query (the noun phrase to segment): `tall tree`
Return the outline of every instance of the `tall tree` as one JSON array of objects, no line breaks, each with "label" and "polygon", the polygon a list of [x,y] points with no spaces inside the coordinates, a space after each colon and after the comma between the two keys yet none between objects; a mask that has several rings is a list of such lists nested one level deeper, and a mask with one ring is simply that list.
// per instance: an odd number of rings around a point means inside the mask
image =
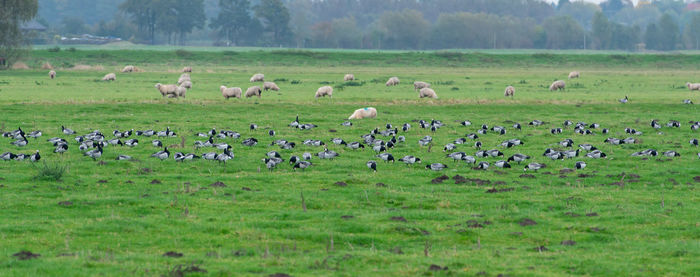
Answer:
[{"label": "tall tree", "polygon": [[424,19],[422,13],[415,10],[406,10],[398,12],[389,11],[383,14],[379,20],[379,29],[383,32],[384,48],[395,49],[421,49],[429,31],[429,22]]},{"label": "tall tree", "polygon": [[220,36],[224,37],[227,45],[240,45],[243,38],[247,37],[249,30],[252,26],[254,18],[251,17],[251,5],[249,0],[219,0],[219,15],[210,22],[210,27],[216,30]]},{"label": "tall tree", "polygon": [[644,40],[646,49],[661,50],[660,42],[661,38],[661,34],[659,29],[655,23],[652,23],[647,26],[646,31],[644,36]]},{"label": "tall tree", "polygon": [[611,41],[612,36],[611,29],[611,25],[607,17],[601,12],[597,12],[594,16],[592,22],[592,30],[593,48],[600,49],[609,49]]},{"label": "tall tree", "polygon": [[146,36],[150,42],[150,44],[155,44],[155,36],[158,17],[161,11],[161,0],[127,0],[118,7],[135,21],[139,31],[145,32]]},{"label": "tall tree", "polygon": [[192,32],[194,28],[201,29],[204,27],[206,20],[206,16],[204,10],[204,0],[176,0],[176,6],[175,8],[177,15],[176,27],[176,31],[179,35],[179,44],[184,45],[186,41],[186,36]]},{"label": "tall tree", "polygon": [[256,16],[262,19],[265,31],[271,33],[273,45],[285,45],[290,41],[292,33],[289,26],[290,16],[289,11],[281,0],[261,0],[260,4],[254,8]]},{"label": "tall tree", "polygon": [[691,49],[696,49],[696,50],[700,49],[700,14],[694,13],[692,17],[685,27],[684,30],[684,36],[687,43]]},{"label": "tall tree", "polygon": [[547,38],[546,47],[552,49],[576,49],[583,48],[584,32],[583,28],[574,20],[568,16],[557,16],[549,18],[543,22],[543,27],[546,32]]},{"label": "tall tree", "polygon": [[673,19],[670,14],[666,13],[659,19],[658,27],[660,32],[660,40],[659,42],[660,50],[676,50],[676,45],[679,41],[680,33],[678,26]]},{"label": "tall tree", "polygon": [[20,29],[20,25],[25,22],[29,21],[36,16],[38,9],[38,4],[37,0],[5,0],[0,2],[0,68],[4,68],[8,67],[25,53],[27,42],[25,35]]}]

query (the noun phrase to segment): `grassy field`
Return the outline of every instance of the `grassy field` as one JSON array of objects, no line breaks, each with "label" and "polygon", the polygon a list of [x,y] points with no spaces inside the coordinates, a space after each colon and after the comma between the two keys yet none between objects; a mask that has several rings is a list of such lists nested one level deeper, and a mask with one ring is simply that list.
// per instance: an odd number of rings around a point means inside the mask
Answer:
[{"label": "grassy field", "polygon": [[[632,65],[611,61],[609,55],[584,56],[512,54],[459,54],[464,60],[453,63],[435,53],[307,53],[303,56],[256,51],[233,54],[229,60],[220,60],[227,52],[192,52],[190,58],[181,58],[173,51],[101,51],[49,52],[37,49],[28,64],[91,65],[89,70],[59,69],[56,80],[49,80],[46,70],[0,71],[1,129],[43,130],[44,136],[19,149],[2,138],[0,152],[42,153],[42,163],[0,161],[0,275],[18,276],[151,275],[236,275],[265,276],[280,273],[296,276],[352,276],[595,275],[690,276],[700,273],[700,205],[695,186],[700,185],[700,150],[687,142],[700,136],[687,122],[700,120],[697,105],[683,105],[684,98],[699,102],[698,92],[690,93],[683,84],[696,78],[697,64],[683,62],[678,68],[667,66],[680,60],[676,55],[631,55]],[[163,139],[173,152],[209,153],[212,149],[194,150],[195,133],[213,129],[240,131],[242,138],[221,140],[234,146],[235,158],[224,165],[203,160],[181,163],[148,157],[159,149],[150,145],[151,138],[139,137],[138,147],[107,147],[98,162],[83,156],[71,136],[61,134],[61,124],[83,134],[99,129],[110,138],[112,129],[173,129],[179,137]],[[507,169],[474,170],[470,164],[452,162],[442,150],[442,146],[477,130],[481,124],[506,126],[507,135],[487,134],[479,138],[485,149],[501,149],[506,157],[521,152],[548,166],[538,172],[522,171],[526,163]],[[413,125],[405,134],[407,141],[389,151],[397,157],[417,155],[424,163],[411,166],[379,162],[376,174],[364,165],[369,160],[378,160],[371,149],[355,151],[329,143],[336,136],[350,142],[387,123]],[[324,149],[300,144],[305,139],[321,139],[341,155],[333,161],[313,158],[314,167],[296,172],[286,163],[269,173],[261,160],[271,150],[279,151],[284,158]],[[260,72],[279,84],[281,92],[263,93],[262,99],[222,99],[219,85],[248,87],[250,75]],[[585,158],[553,161],[541,155],[546,148],[561,148],[557,142],[571,137],[576,145],[590,142],[608,155],[605,159]],[[184,99],[162,99],[153,84],[175,82],[183,65],[193,65],[193,87]],[[581,136],[566,128],[563,134],[551,135],[548,129],[561,126],[564,120],[598,123],[612,133]],[[379,109],[379,118],[353,122],[353,127],[340,126],[354,110],[368,105]],[[574,69],[581,70],[583,78],[569,81],[566,92],[548,92],[547,85]],[[417,80],[430,82],[441,98],[437,100],[419,100],[411,82]],[[602,142],[607,137],[627,138],[627,126],[643,132],[637,144],[613,146]],[[36,177],[43,163],[68,167],[60,181]],[[125,63],[134,63],[146,72],[117,75],[116,83],[97,82],[106,73],[118,71]],[[631,153],[650,148],[679,151],[681,157],[630,157]],[[58,156],[46,139],[56,136],[70,140],[70,151]],[[447,125],[434,133],[418,127],[416,120],[440,119]],[[313,99],[315,90],[324,84],[336,87],[333,99]],[[302,122],[320,126],[308,132],[287,127],[297,114]],[[275,139],[288,139],[299,145],[291,151],[267,145]],[[499,146],[502,140],[519,138],[526,144],[508,149]],[[450,167],[438,173],[425,169],[426,163],[445,163]],[[504,99],[503,90],[508,84],[517,87],[515,99]],[[435,137],[432,148],[418,146],[418,140],[427,135]],[[12,255],[25,250],[41,256],[26,261]],[[397,87],[384,87],[387,77],[398,76],[403,82]],[[354,85],[341,82],[344,73],[354,73],[359,79]],[[589,167],[579,172],[567,172],[578,161],[586,161]],[[240,145],[248,136],[260,139],[255,148]],[[474,154],[473,140],[456,150]],[[135,161],[114,161],[118,154],[134,155]],[[665,125],[657,132],[648,124],[655,118]],[[665,128],[669,120],[681,121],[681,128]],[[527,126],[535,118],[547,122],[542,127]],[[627,94],[631,101],[624,106],[616,101]],[[515,121],[524,125],[521,132],[510,127]],[[467,119],[475,124],[466,128],[457,123]],[[274,139],[266,135],[269,128],[278,132]],[[456,174],[469,179],[456,185]],[[248,130],[251,123],[259,124],[260,130]],[[415,62],[415,55],[426,55],[426,59]],[[434,179],[444,175],[451,178],[442,182]],[[492,163],[499,159],[479,158]]]}]

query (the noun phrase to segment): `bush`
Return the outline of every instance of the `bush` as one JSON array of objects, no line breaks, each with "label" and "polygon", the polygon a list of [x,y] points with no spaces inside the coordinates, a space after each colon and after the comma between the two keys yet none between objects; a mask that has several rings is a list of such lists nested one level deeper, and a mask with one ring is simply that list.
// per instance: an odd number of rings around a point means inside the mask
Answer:
[{"label": "bush", "polygon": [[193,55],[190,51],[179,49],[175,51],[175,53],[178,57],[183,58],[189,58]]},{"label": "bush", "polygon": [[76,52],[76,48],[74,47],[69,48],[67,51],[72,52]]},{"label": "bush", "polygon": [[50,165],[45,162],[44,161],[42,166],[37,167],[37,173],[34,177],[35,180],[42,180],[57,181],[61,180],[63,176],[68,170],[68,166],[58,163],[52,164]]},{"label": "bush", "polygon": [[300,84],[303,83],[299,80],[293,80],[292,79],[291,84],[296,85],[296,84]]},{"label": "bush", "polygon": [[277,79],[272,80],[275,82],[287,82],[288,80],[289,79],[281,78],[279,78]]},{"label": "bush", "polygon": [[50,48],[49,47],[48,52],[60,52],[61,48],[59,47],[52,47],[54,48]]}]

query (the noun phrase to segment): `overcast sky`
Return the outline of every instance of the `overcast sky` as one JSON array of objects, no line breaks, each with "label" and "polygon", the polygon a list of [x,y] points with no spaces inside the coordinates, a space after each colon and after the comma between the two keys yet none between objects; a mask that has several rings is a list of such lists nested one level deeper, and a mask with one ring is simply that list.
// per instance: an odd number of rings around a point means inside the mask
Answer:
[{"label": "overcast sky", "polygon": [[[584,0],[582,1],[590,2],[598,4],[605,1],[606,0]],[[557,0],[545,0],[545,1],[553,3],[557,3],[559,1]],[[636,4],[638,0],[632,0],[632,2]],[[570,1],[573,2],[578,1],[580,0],[576,0],[574,1]]]}]

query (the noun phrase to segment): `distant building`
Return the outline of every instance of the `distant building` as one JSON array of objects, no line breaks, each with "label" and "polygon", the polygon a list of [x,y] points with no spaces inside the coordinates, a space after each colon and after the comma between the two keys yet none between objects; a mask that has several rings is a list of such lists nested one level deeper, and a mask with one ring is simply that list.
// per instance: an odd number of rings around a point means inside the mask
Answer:
[{"label": "distant building", "polygon": [[699,11],[700,9],[700,2],[696,1],[689,3],[686,6],[686,10],[691,11]]},{"label": "distant building", "polygon": [[47,28],[41,24],[34,20],[27,22],[21,24],[20,29],[21,31],[26,32],[36,31],[37,32],[43,32],[47,30]]}]

